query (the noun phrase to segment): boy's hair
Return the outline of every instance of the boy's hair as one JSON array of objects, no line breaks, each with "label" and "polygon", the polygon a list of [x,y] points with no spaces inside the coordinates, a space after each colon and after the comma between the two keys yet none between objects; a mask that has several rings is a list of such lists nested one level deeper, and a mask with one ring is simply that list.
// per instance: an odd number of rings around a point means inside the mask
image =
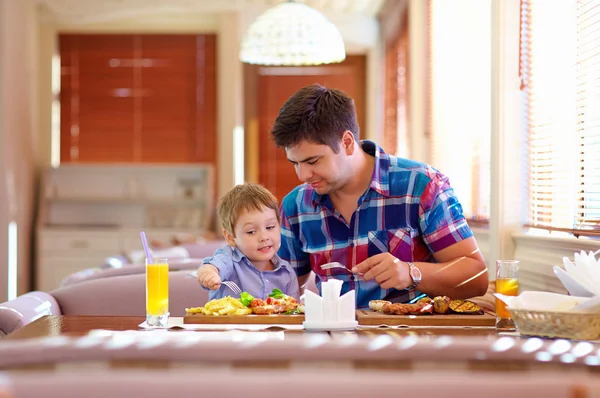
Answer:
[{"label": "boy's hair", "polygon": [[279,147],[289,148],[297,145],[303,141],[330,146],[336,154],[339,150],[339,141],[346,130],[351,131],[357,141],[360,133],[356,115],[354,100],[344,92],[336,89],[331,89],[315,84],[300,89],[287,100],[281,108],[271,131],[275,144]]},{"label": "boy's hair", "polygon": [[235,237],[235,225],[239,217],[243,211],[255,210],[262,211],[264,207],[275,210],[278,222],[280,222],[280,216],[277,198],[268,190],[261,185],[250,183],[246,183],[236,186],[221,198],[217,206],[218,215],[224,229],[233,236]]}]

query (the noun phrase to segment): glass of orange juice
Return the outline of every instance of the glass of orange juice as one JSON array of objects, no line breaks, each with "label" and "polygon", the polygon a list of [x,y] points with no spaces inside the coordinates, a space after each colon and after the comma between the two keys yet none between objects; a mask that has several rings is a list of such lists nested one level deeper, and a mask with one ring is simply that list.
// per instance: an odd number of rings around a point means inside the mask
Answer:
[{"label": "glass of orange juice", "polygon": [[[496,292],[508,296],[518,296],[519,292],[519,282],[518,280],[519,260],[496,260]],[[506,304],[497,298],[496,299],[496,328],[501,329],[515,329],[514,323],[511,318],[510,314],[506,308]]]},{"label": "glass of orange juice", "polygon": [[150,259],[146,258],[146,321],[149,326],[156,327],[167,327],[169,316],[169,267],[167,258],[156,258]]}]

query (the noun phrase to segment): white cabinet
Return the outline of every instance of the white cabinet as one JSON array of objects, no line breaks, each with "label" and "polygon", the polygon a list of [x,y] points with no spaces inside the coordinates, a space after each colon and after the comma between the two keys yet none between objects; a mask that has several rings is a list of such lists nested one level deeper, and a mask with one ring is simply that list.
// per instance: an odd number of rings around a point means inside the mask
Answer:
[{"label": "white cabinet", "polygon": [[112,231],[100,232],[91,232],[79,230],[75,233],[71,230],[63,228],[60,230],[54,230],[50,228],[42,229],[39,239],[39,246],[41,251],[50,254],[58,254],[68,252],[80,257],[96,254],[101,254],[108,255],[118,253],[122,248],[120,242],[119,236]]},{"label": "white cabinet", "polygon": [[47,170],[44,176],[37,231],[35,279],[37,290],[48,291],[59,287],[62,280],[72,273],[103,264],[108,256],[128,253],[142,249],[139,231],[145,231],[149,241],[169,242],[178,234],[200,234],[210,229],[213,221],[214,203],[213,173],[210,165],[161,166],[68,165]]}]

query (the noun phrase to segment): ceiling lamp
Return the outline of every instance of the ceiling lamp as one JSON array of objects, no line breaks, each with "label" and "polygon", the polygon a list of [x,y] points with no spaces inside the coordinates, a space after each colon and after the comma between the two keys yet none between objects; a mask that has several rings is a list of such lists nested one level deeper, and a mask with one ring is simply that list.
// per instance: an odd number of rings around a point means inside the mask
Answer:
[{"label": "ceiling lamp", "polygon": [[240,55],[240,60],[246,63],[262,65],[282,65],[291,66],[329,64],[343,61],[346,55],[343,39],[337,27],[318,11],[304,4],[291,1],[277,5],[262,14],[252,23],[242,41]]}]

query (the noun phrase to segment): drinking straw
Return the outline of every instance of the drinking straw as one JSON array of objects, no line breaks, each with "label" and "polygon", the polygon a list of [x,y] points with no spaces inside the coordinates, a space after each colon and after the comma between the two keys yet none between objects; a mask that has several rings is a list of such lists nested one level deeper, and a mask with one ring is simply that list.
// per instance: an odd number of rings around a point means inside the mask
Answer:
[{"label": "drinking straw", "polygon": [[152,260],[152,256],[151,256],[146,237],[145,232],[141,231],[143,232],[140,233],[144,249],[146,256],[149,262],[153,261]]}]

